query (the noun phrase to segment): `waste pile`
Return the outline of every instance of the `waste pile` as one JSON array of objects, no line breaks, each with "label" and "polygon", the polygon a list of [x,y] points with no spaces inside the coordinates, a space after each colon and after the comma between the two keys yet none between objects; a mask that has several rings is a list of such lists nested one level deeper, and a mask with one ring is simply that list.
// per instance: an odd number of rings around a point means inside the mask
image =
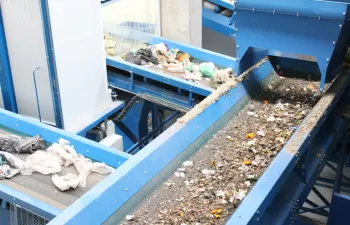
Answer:
[{"label": "waste pile", "polygon": [[[13,135],[1,135],[0,140],[0,179],[10,179],[19,174],[28,176],[34,173],[38,173],[44,175],[52,175],[51,179],[53,183],[59,190],[64,191],[71,189],[75,189],[79,186],[85,188],[88,175],[93,172],[103,174],[110,174],[115,170],[101,162],[93,162],[89,159],[77,153],[74,148],[69,142],[63,139],[59,139],[57,143],[53,143],[47,150],[43,140],[40,136],[30,137],[21,137]],[[72,173],[62,174],[64,167],[68,167],[73,165],[77,172],[77,175]],[[12,153],[28,155],[25,161]]]},{"label": "waste pile", "polygon": [[204,79],[214,84],[222,84],[226,82],[235,75],[232,68],[228,68],[222,69],[217,67],[211,62],[204,62],[200,63],[196,61],[196,59],[189,54],[178,49],[171,48],[169,49],[167,45],[163,43],[153,45],[147,45],[145,44],[122,55],[121,58],[126,61],[134,64],[163,71],[169,74],[178,74],[184,79],[194,82],[198,84],[203,84]]},{"label": "waste pile", "polygon": [[224,224],[248,193],[262,174],[267,168],[320,98],[317,83],[301,80],[285,78],[276,76],[274,81],[264,89],[262,93],[254,97],[245,108],[226,125],[223,129],[219,131],[196,153],[190,158],[165,182],[159,187],[133,212],[128,215],[122,224],[194,224],[198,225],[211,224]]}]

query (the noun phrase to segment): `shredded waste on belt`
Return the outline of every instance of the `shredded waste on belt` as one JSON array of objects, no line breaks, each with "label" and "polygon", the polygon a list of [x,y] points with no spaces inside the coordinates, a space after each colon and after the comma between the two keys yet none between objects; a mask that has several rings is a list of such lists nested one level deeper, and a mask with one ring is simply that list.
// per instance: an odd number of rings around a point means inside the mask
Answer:
[{"label": "shredded waste on belt", "polygon": [[[25,175],[30,175],[34,173],[37,173],[45,175],[52,175],[52,182],[59,190],[64,191],[71,189],[76,189],[78,186],[85,187],[87,178],[91,172],[103,174],[109,174],[115,170],[103,163],[97,162],[92,162],[91,159],[86,158],[82,155],[77,153],[73,146],[70,145],[69,141],[59,138],[58,143],[54,143],[49,147],[47,149],[43,140],[40,136],[30,137],[21,137],[13,135],[0,135],[0,179],[9,179],[18,174]],[[64,175],[61,174],[63,167],[68,167],[73,165],[77,172],[77,174],[68,173]],[[25,161],[11,153],[20,154],[29,154]]]},{"label": "shredded waste on belt", "polygon": [[[200,63],[196,61],[194,57],[187,53],[174,48],[169,48],[165,43],[157,43],[159,44],[151,45],[143,44],[120,56],[124,60],[131,63],[145,67],[165,71],[163,72],[173,73],[181,75],[183,79],[199,84],[202,84],[205,79],[211,83],[213,88],[216,88],[216,85],[225,83],[235,76],[232,68],[227,68],[223,69],[219,68],[212,62],[204,62]],[[108,49],[112,48],[114,45],[111,39],[107,44]],[[108,51],[107,52],[110,56],[114,56],[114,52]]]}]

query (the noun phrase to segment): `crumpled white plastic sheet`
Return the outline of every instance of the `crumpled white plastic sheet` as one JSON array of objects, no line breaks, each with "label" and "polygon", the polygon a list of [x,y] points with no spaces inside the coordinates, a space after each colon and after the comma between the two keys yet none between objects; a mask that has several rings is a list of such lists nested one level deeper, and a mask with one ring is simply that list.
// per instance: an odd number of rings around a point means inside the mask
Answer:
[{"label": "crumpled white plastic sheet", "polygon": [[71,189],[71,188],[76,189],[79,184],[79,179],[76,174],[68,173],[66,175],[62,176],[60,176],[56,174],[52,176],[52,181],[56,187],[62,191],[65,191]]},{"label": "crumpled white plastic sheet", "polygon": [[21,171],[22,175],[30,175],[34,172],[37,172],[44,175],[53,174],[54,174],[58,173],[62,171],[62,160],[60,160],[60,158],[53,154],[47,151],[37,151],[31,155],[28,156]]},{"label": "crumpled white plastic sheet", "polygon": [[[54,143],[45,151],[37,151],[31,155],[28,156],[25,162],[22,161],[22,163],[19,167],[19,171],[24,175],[30,175],[35,172],[45,175],[53,174],[52,181],[57,188],[62,191],[65,191],[72,188],[76,189],[78,185],[81,187],[86,187],[86,180],[90,173],[110,174],[115,170],[111,167],[106,165],[106,164],[98,162],[92,162],[91,159],[86,158],[82,155],[77,153],[74,148],[69,142],[63,139],[59,139],[58,143]],[[77,175],[70,173],[63,175],[57,175],[62,171],[63,167],[68,167],[70,166],[74,166],[78,173]]]},{"label": "crumpled white plastic sheet", "polygon": [[[62,191],[67,190],[71,188],[76,189],[78,185],[82,187],[86,187],[86,182],[88,175],[92,172],[103,174],[110,174],[115,170],[103,163],[97,162],[93,162],[89,159],[80,154],[78,154],[70,143],[64,139],[60,139],[57,143],[52,144],[46,151],[38,151],[28,157],[22,170],[22,174],[29,175],[33,172],[37,172],[46,175],[50,174],[54,174],[52,180],[55,186]],[[77,171],[78,175],[67,173],[66,175],[60,176],[56,173],[60,173],[62,170],[62,166],[67,167],[73,165]]]}]

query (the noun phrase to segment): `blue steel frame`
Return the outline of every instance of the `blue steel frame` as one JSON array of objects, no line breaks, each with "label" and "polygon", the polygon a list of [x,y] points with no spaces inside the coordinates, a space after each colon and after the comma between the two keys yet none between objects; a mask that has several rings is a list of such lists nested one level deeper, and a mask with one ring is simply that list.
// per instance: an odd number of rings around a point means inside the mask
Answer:
[{"label": "blue steel frame", "polygon": [[50,17],[49,11],[48,0],[40,0],[41,8],[42,18],[44,33],[46,49],[47,59],[49,70],[49,78],[53,104],[54,108],[56,127],[64,129],[64,124],[61,106],[61,102],[59,92],[59,88],[57,80],[56,61],[55,62],[54,46],[52,36]]},{"label": "blue steel frame", "polygon": [[[201,114],[188,123],[184,124],[176,123],[159,136],[142,150],[131,158],[113,173],[98,184],[80,199],[71,205],[53,220],[49,223],[52,225],[57,224],[102,224],[104,221],[107,224],[115,224],[119,221],[138,203],[167,176],[163,173],[171,174],[178,166],[207,140],[215,131],[219,129],[248,102],[249,97],[248,90],[254,91],[258,91],[257,84],[259,84],[272,73],[273,69],[270,64],[267,62],[260,67],[253,70],[249,79],[231,90],[212,105],[211,105]],[[222,122],[219,124],[215,123],[220,119]],[[94,212],[95,216],[91,217],[91,212]]]},{"label": "blue steel frame", "polygon": [[[2,200],[1,204],[1,208],[6,209],[7,202],[8,203],[15,204],[28,210],[49,220],[53,219],[55,217],[62,211],[52,206],[45,203],[20,192],[8,187],[7,185],[0,184],[0,199]],[[2,218],[1,222],[4,223],[3,218]]]},{"label": "blue steel frame", "polygon": [[12,77],[10,61],[9,59],[6,39],[5,30],[2,15],[1,8],[1,4],[0,6],[0,47],[1,45],[0,52],[0,84],[1,88],[4,107],[7,110],[17,113],[17,106],[16,99],[13,82]]},{"label": "blue steel frame", "polygon": [[118,167],[128,160],[130,157],[130,155],[123,152],[117,151],[111,148],[106,147],[100,144],[74,134],[68,133],[62,130],[39,122],[29,118],[0,109],[0,125],[1,125],[13,131],[22,133],[29,136],[41,135],[44,140],[49,143],[57,142],[61,138],[67,140],[74,146],[77,152],[87,157],[97,161],[103,162],[113,167]]},{"label": "blue steel frame", "polygon": [[[229,4],[225,1],[221,0],[208,0],[217,5],[225,8],[234,10],[233,16],[228,23],[228,18],[207,9],[203,8],[203,26],[230,37],[235,37],[237,44],[237,61],[242,61],[250,47],[269,50],[269,55],[287,57],[303,60],[300,55],[312,56],[316,58],[321,76],[321,80],[320,91],[323,92],[324,86],[326,79],[332,79],[345,53],[344,45],[348,39],[350,34],[350,30],[349,13],[348,0],[336,1],[305,1],[301,0],[293,1],[286,0],[276,1],[246,0],[237,1],[235,5]],[[286,63],[279,66],[285,67],[294,68],[293,64]],[[236,68],[238,73],[242,72],[239,63]]]},{"label": "blue steel frame", "polygon": [[[192,98],[192,94],[195,94],[206,97],[213,91],[213,89],[199,84],[159,72],[140,66],[132,64],[122,60],[107,57],[107,65],[111,67],[120,69],[130,74],[130,77],[124,77],[112,71],[109,71],[108,76],[108,82],[111,87],[118,88],[134,93],[146,93],[167,100],[176,104],[190,108],[193,106]],[[170,48],[177,48],[189,54],[199,61],[208,61],[212,62],[218,66],[225,68],[229,67],[234,68],[236,65],[236,59],[231,57],[208,51],[203,49],[199,49],[188,45],[181,44],[158,37],[149,36],[149,44],[157,44],[163,42]],[[184,99],[180,94],[174,93],[170,92],[170,91],[154,87],[147,84],[147,79],[151,79],[173,87],[177,88],[179,93],[183,90],[188,91],[189,93],[188,99]],[[148,35],[139,31],[133,30],[133,37],[139,36],[143,37]],[[144,77],[143,82],[134,80],[134,75],[139,75]]]},{"label": "blue steel frame", "polygon": [[[83,197],[60,214],[49,224],[100,224],[104,222],[108,224],[114,224],[123,219],[126,213],[132,209],[138,203],[160,182],[159,177],[166,177],[165,171],[170,174],[178,165],[192,154],[186,150],[197,141],[206,142],[200,136],[220,118],[228,113],[234,105],[238,104],[248,93],[246,88],[249,82],[254,82],[254,74],[259,84],[273,68],[268,63],[255,70],[245,84],[234,88],[215,103],[207,108],[204,112],[186,124],[175,124],[127,162],[120,167],[116,172],[94,187],[89,194]],[[332,86],[329,91],[332,99],[326,107],[316,106],[318,114],[308,117],[256,184],[229,221],[228,224],[287,224],[293,222],[298,214],[302,204],[311,190],[319,173],[345,131],[343,120],[334,113],[334,109],[349,83],[349,74],[344,74],[335,81],[336,85]],[[98,217],[89,217],[90,212],[97,213]],[[313,152],[314,156],[303,154],[306,152]],[[316,153],[321,155],[323,157],[317,157]],[[295,149],[295,153],[288,152]],[[322,109],[321,114],[318,109]],[[302,167],[303,171],[298,170]]]},{"label": "blue steel frame", "polygon": [[205,8],[203,8],[202,13],[202,23],[204,27],[211,29],[217,32],[233,38],[235,37],[235,25],[233,22],[233,17],[229,18],[220,14]]},{"label": "blue steel frame", "polygon": [[[340,98],[349,84],[349,73],[339,76],[329,91],[331,99],[327,107],[322,107],[318,104],[297,130],[256,184],[229,220],[227,224],[289,224],[293,222],[299,212],[299,209],[306,199],[316,180],[323,167],[334,150],[336,145],[345,132],[344,124],[342,119],[333,112]],[[289,151],[295,149],[294,153]],[[317,157],[318,153],[321,157]]]},{"label": "blue steel frame", "polygon": [[[300,0],[291,1],[287,0],[273,1],[249,0],[241,0],[236,2],[235,7],[235,22],[237,49],[237,60],[244,60],[245,54],[250,47],[256,48],[270,50],[269,54],[280,56],[286,53],[292,53],[288,57],[299,59],[299,55],[303,55],[316,57],[321,74],[321,80],[320,91],[323,92],[327,75],[331,76],[340,62],[339,56],[343,57],[345,53],[343,46],[349,35],[347,16],[348,7],[344,4],[329,2],[308,1]],[[340,51],[339,47],[343,48]],[[294,56],[292,54],[299,54]]]},{"label": "blue steel frame", "polygon": [[90,124],[79,131],[78,130],[77,135],[85,137],[88,131],[92,130],[94,128],[101,123],[107,119],[112,115],[116,113],[120,110],[125,106],[125,103],[123,102],[115,108],[107,112],[104,112],[96,118],[96,120]]},{"label": "blue steel frame", "polygon": [[[2,109],[0,109],[0,125],[5,129],[16,134],[20,133],[26,136],[30,136],[41,135],[44,140],[49,143],[55,142],[62,138],[69,141],[75,148],[77,152],[96,161],[103,162],[113,167],[117,168],[129,159],[130,155],[107,147],[76,135],[68,133],[62,130],[45,124]],[[3,184],[0,184],[0,198],[2,202],[1,206],[5,211],[7,202],[18,205],[39,215],[50,220],[62,212],[60,210],[32,197],[17,191]]]}]

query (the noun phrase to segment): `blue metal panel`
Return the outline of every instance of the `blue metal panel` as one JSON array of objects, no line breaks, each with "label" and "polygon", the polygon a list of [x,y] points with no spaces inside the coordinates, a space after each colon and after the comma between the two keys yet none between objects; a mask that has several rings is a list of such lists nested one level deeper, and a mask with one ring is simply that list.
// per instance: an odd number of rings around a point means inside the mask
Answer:
[{"label": "blue metal panel", "polygon": [[48,62],[50,83],[51,92],[52,96],[52,100],[54,108],[56,126],[59,128],[64,128],[64,124],[61,106],[61,101],[59,93],[59,88],[57,80],[56,62],[55,61],[54,46],[52,38],[51,24],[48,4],[48,0],[40,0],[41,6],[42,19],[44,32],[45,41],[47,58]]},{"label": "blue metal panel", "polygon": [[344,221],[347,220],[348,220],[350,205],[350,197],[339,193],[337,193],[333,195],[332,200],[332,204],[330,210],[330,214],[329,216],[327,225],[338,225],[347,223]]},{"label": "blue metal panel", "polygon": [[135,144],[117,125],[116,124],[115,129],[115,133],[122,136],[123,138],[123,147],[124,149],[128,149]]},{"label": "blue metal panel", "polygon": [[211,29],[217,32],[233,38],[235,33],[235,29],[234,24],[230,25],[230,18],[214,12],[208,9],[204,8],[203,7],[202,14],[202,20],[203,26],[204,26],[209,29]]},{"label": "blue metal panel", "polygon": [[209,2],[211,2],[215,4],[223,7],[229,9],[233,10],[234,8],[234,4],[228,0],[209,0]]},{"label": "blue metal panel", "polygon": [[[292,0],[294,1],[286,0],[272,0],[268,1],[254,0],[240,0],[235,5],[236,9],[243,9],[252,11],[263,11],[268,13],[285,14],[297,16],[303,16],[321,18],[333,19],[337,19],[344,20],[344,12],[346,12],[346,6],[343,4],[338,4],[330,2],[324,2],[305,0]],[[281,26],[281,28],[285,28],[287,26]],[[269,21],[272,22],[272,20]]]},{"label": "blue metal panel", "polygon": [[[144,83],[138,81],[134,81],[132,86],[131,83],[130,85],[131,80],[124,76],[118,74],[111,71],[108,71],[108,82],[110,87],[121,89],[129,92],[137,94],[140,93],[145,94],[149,94],[152,96],[158,97],[162,99],[176,104],[182,106],[190,108],[192,107],[192,104],[189,104],[188,99],[187,97],[183,97],[178,94],[173,92]],[[209,93],[206,95],[205,96],[209,95]]]},{"label": "blue metal panel", "polygon": [[[316,119],[309,117],[303,121],[298,130],[291,138],[284,147],[257,182],[232,216],[228,222],[228,224],[258,224],[260,219],[270,205],[284,183],[292,172],[301,156],[304,154],[309,144],[319,132],[320,129],[325,120],[332,111],[349,83],[349,74],[344,74],[338,78],[338,86],[331,86],[331,92],[335,94],[334,97],[330,103],[324,110],[318,121],[309,122]],[[287,151],[292,145],[292,149],[298,149],[298,151],[293,154]],[[311,124],[315,124],[315,126],[311,128]]]},{"label": "blue metal panel", "polygon": [[4,207],[0,207],[0,220],[2,223],[2,225],[11,225],[10,222],[10,214],[8,209],[6,209],[6,204]]},{"label": "blue metal panel", "polygon": [[[271,196],[267,196],[266,200],[271,202],[269,207],[266,212],[260,211],[257,216],[258,220],[252,221],[248,224],[272,224],[276,225],[287,224],[292,224],[302,205],[305,201],[313,186],[320,172],[335,148],[341,137],[345,132],[343,120],[339,118],[335,119],[332,117],[328,119],[328,124],[323,126],[322,131],[320,131],[313,141],[307,152],[312,151],[315,155],[312,160],[317,166],[305,170],[303,174],[309,173],[310,175],[305,182],[303,175],[301,175],[295,170],[291,173],[283,184],[277,195],[273,199],[269,200]],[[317,157],[316,154],[320,154],[323,157]]]},{"label": "blue metal panel", "polygon": [[75,148],[77,152],[87,157],[97,161],[104,162],[110,166],[117,167],[124,163],[131,156],[127,154],[104,146],[98,143],[89,140],[85,138],[81,137],[42,123],[36,121],[29,118],[25,117],[0,109],[0,125],[5,127],[30,136],[41,135],[44,140],[50,143],[56,142],[61,138],[69,141]]},{"label": "blue metal panel", "polygon": [[8,186],[1,184],[0,185],[0,197],[3,201],[11,203],[16,204],[41,216],[50,220],[52,219],[60,213],[62,211],[52,206],[42,202],[27,195],[8,187]]},{"label": "blue metal panel", "polygon": [[17,106],[14,88],[12,77],[10,62],[9,58],[5,33],[3,21],[2,17],[1,6],[0,7],[0,61],[0,83],[2,94],[4,106],[4,108],[10,111],[17,113]]},{"label": "blue metal panel", "polygon": [[[177,157],[181,154],[198,138],[220,118],[234,106],[238,102],[247,95],[247,91],[248,87],[253,90],[257,87],[251,85],[261,82],[267,75],[271,73],[272,69],[269,63],[267,63],[252,71],[249,79],[238,85],[223,96],[216,102],[211,105],[203,112],[191,121],[185,124],[176,123],[159,136],[141,151],[125,163],[114,173],[110,175],[98,184],[80,199],[70,206],[50,223],[51,225],[72,224],[101,224],[135,195],[145,185],[153,179]],[[97,216],[91,217],[92,211]],[[124,215],[119,215],[119,219],[124,217]]]},{"label": "blue metal panel", "polygon": [[196,83],[184,80],[161,72],[157,72],[150,69],[129,63],[128,62],[110,58],[107,58],[107,65],[113,67],[134,73],[166,84],[172,85],[176,87],[202,95],[206,96],[210,94],[213,89],[200,85],[196,84]]},{"label": "blue metal panel", "polygon": [[77,135],[84,136],[85,136],[87,132],[95,127],[102,122],[108,118],[112,115],[114,114],[124,107],[124,102],[123,102],[115,108],[107,112],[104,112],[98,116],[97,116],[96,120],[87,126],[82,129],[78,132],[77,131]]},{"label": "blue metal panel", "polygon": [[[274,50],[285,53],[313,56],[317,59],[322,76],[320,88],[322,92],[326,78],[328,64],[331,60],[334,48],[343,27],[345,16],[342,14],[342,20],[330,20],[307,17],[287,15],[283,14],[254,11],[245,9],[236,9],[235,21],[236,31],[236,40],[238,44],[237,56],[240,60],[244,60],[244,56],[249,47],[253,47],[263,49]],[[243,3],[238,7],[243,7],[245,2],[257,2],[244,0],[237,4]],[[294,56],[290,55],[287,57],[300,58],[296,55]],[[266,3],[268,8],[270,3]],[[270,51],[272,54],[274,51]]]},{"label": "blue metal panel", "polygon": [[125,116],[121,122],[132,132],[137,139],[138,142],[140,140],[148,134],[148,115],[151,109],[152,104],[143,100],[140,100],[140,101],[134,104],[133,105]]}]

